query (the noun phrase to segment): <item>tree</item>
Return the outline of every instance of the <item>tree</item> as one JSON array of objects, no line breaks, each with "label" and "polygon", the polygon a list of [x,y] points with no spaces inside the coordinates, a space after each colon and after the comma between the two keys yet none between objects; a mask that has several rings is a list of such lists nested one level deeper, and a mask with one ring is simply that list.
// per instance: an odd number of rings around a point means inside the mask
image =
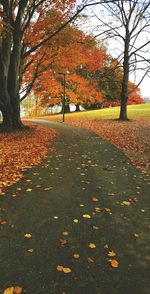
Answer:
[{"label": "tree", "polygon": [[[150,29],[150,0],[125,0],[127,1],[121,0],[111,3],[102,4],[104,9],[105,17],[100,14],[102,13],[96,14],[99,24],[95,29],[96,30],[95,37],[101,37],[101,39],[109,39],[113,40],[114,46],[119,49],[119,53],[117,57],[119,62],[122,64],[123,72],[121,88],[121,99],[120,120],[127,120],[127,105],[128,97],[131,92],[129,92],[129,75],[134,72],[136,75],[138,70],[143,70],[144,72],[141,78],[137,83],[136,87],[138,87],[143,79],[150,71],[150,60],[147,56],[146,53],[149,47],[148,46],[150,43],[149,33]],[[134,90],[132,88],[132,93]]]},{"label": "tree", "polygon": [[[81,5],[75,8],[75,0],[34,0],[0,0],[0,32],[1,37],[0,48],[0,108],[3,118],[3,123],[2,125],[4,129],[21,129],[23,126],[20,120],[20,96],[20,92],[24,74],[29,65],[33,62],[34,56],[35,53],[40,55],[40,49],[50,40],[70,23],[77,18],[78,15],[88,6],[95,4],[101,4],[104,0],[100,0],[96,2],[91,0],[81,2]],[[41,56],[37,63],[33,79],[28,87],[27,92],[30,92],[36,78],[39,65],[44,56]],[[33,36],[35,23],[38,28],[38,24],[40,24],[36,39],[33,38],[33,42],[27,39],[26,37],[30,31],[31,40]],[[26,58],[30,56],[30,61],[26,63]],[[59,12],[59,22],[56,16]],[[53,13],[57,11],[58,13]]]}]

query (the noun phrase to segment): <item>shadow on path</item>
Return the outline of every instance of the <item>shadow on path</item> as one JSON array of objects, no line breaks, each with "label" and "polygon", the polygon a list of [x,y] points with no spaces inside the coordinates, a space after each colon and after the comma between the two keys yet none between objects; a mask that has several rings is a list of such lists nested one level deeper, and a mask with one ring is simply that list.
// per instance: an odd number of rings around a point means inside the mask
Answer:
[{"label": "shadow on path", "polygon": [[[96,135],[88,131],[58,123],[44,122],[43,123],[57,130],[58,134],[53,145],[53,151],[41,165],[26,170],[24,179],[8,189],[6,195],[0,199],[0,207],[1,219],[8,223],[1,225],[0,238],[0,294],[6,288],[12,285],[20,285],[26,294],[131,294],[150,294],[148,269],[149,265],[149,241],[148,237],[150,226],[148,218],[149,190],[149,181],[130,164],[122,152]],[[65,273],[56,269],[58,265],[71,269],[70,273]],[[108,260],[114,259],[119,262],[118,268],[113,268]],[[107,255],[113,251],[117,255],[112,257]],[[95,248],[88,247],[90,243],[95,244]],[[79,254],[78,258],[74,258],[74,254]]]}]

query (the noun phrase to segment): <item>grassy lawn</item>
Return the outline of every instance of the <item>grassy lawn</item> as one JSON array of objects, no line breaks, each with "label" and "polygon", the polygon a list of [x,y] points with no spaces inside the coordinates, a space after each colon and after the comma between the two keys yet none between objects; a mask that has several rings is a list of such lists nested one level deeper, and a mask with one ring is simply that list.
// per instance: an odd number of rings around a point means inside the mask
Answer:
[{"label": "grassy lawn", "polygon": [[[70,117],[74,119],[92,119],[96,120],[103,119],[117,119],[119,116],[120,107],[113,107],[109,108],[102,109],[87,111],[77,112],[66,114],[65,115],[66,119],[70,118]],[[139,105],[132,105],[128,106],[128,115],[129,119],[133,119],[148,118],[150,117],[150,104],[141,104]],[[42,116],[41,118],[53,120],[58,120],[58,121],[62,119],[62,115],[60,114],[56,115],[50,115]]]},{"label": "grassy lawn", "polygon": [[[128,118],[131,120],[123,122],[116,120],[119,116],[119,107],[108,108],[91,111],[87,111],[79,112],[75,113],[65,114],[65,123],[74,125],[79,127],[88,129],[94,132],[106,140],[110,142],[122,150],[136,167],[142,170],[143,173],[150,174],[149,168],[150,166],[150,104],[143,104],[137,105],[128,106]],[[62,120],[62,114],[57,115],[52,115],[42,116],[41,118],[49,120],[61,122]]]}]

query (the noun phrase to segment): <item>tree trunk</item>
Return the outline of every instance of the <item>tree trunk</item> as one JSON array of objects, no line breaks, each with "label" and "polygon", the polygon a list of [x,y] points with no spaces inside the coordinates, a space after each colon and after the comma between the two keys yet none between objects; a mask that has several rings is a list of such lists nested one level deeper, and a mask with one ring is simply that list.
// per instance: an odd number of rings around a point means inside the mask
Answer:
[{"label": "tree trunk", "polygon": [[126,30],[126,34],[125,43],[124,54],[123,71],[122,89],[121,90],[121,102],[120,115],[119,120],[128,120],[127,113],[127,108],[128,94],[128,90],[129,72],[129,49],[130,39],[128,27],[127,25]]},{"label": "tree trunk", "polygon": [[1,126],[1,130],[4,131],[12,131],[21,130],[25,128],[21,121],[20,116],[20,106],[18,102],[18,105],[13,105],[15,106],[9,105],[8,105],[0,111],[2,111],[2,116],[3,120]]},{"label": "tree trunk", "polygon": [[77,104],[76,106],[76,110],[74,111],[79,112],[80,110],[80,105]]},{"label": "tree trunk", "polygon": [[66,113],[70,113],[70,109],[69,104],[65,104],[67,105],[64,105],[64,112]]}]

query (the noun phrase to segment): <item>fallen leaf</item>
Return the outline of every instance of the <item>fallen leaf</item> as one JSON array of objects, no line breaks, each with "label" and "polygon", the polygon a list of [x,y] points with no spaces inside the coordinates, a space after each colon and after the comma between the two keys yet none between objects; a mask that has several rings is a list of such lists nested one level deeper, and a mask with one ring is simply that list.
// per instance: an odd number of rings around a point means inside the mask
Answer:
[{"label": "fallen leaf", "polygon": [[7,223],[7,221],[0,219],[0,225],[3,225]]},{"label": "fallen leaf", "polygon": [[18,287],[14,287],[14,292],[12,293],[17,294],[21,294],[22,292],[22,288],[17,286]]},{"label": "fallen leaf", "polygon": [[4,290],[4,294],[21,294],[22,292],[22,288],[17,286],[15,287],[10,287]]},{"label": "fallen leaf", "polygon": [[72,271],[70,270],[72,269],[63,267],[63,272],[66,273],[70,273]]},{"label": "fallen leaf", "polygon": [[134,234],[134,235],[137,239],[139,236],[139,234],[135,233]]},{"label": "fallen leaf", "polygon": [[63,271],[63,266],[58,265],[57,268],[58,271]]},{"label": "fallen leaf", "polygon": [[119,266],[119,262],[118,261],[114,259],[111,259],[107,261],[110,262],[112,267],[114,268],[118,268]]},{"label": "fallen leaf", "polygon": [[43,189],[46,191],[48,191],[54,188],[52,187],[48,187]]},{"label": "fallen leaf", "polygon": [[109,251],[108,256],[112,257],[116,256],[116,253],[112,250],[113,251]]},{"label": "fallen leaf", "polygon": [[97,226],[93,226],[93,230],[98,230],[100,228]]},{"label": "fallen leaf", "polygon": [[23,236],[26,238],[31,238],[33,236],[29,233],[27,233]]},{"label": "fallen leaf", "polygon": [[10,287],[4,290],[4,294],[13,294],[14,290],[14,287]]},{"label": "fallen leaf", "polygon": [[31,192],[32,190],[33,189],[29,188],[25,190],[28,192]]},{"label": "fallen leaf", "polygon": [[110,208],[106,208],[104,209],[106,213],[107,212],[110,213],[111,211],[111,209]]},{"label": "fallen leaf", "polygon": [[57,219],[58,219],[58,216],[55,216],[52,218]]},{"label": "fallen leaf", "polygon": [[88,263],[94,263],[94,259],[90,257],[87,258]]},{"label": "fallen leaf", "polygon": [[74,219],[73,221],[74,223],[78,223],[78,219]]},{"label": "fallen leaf", "polygon": [[98,202],[98,199],[96,197],[92,197],[92,201],[94,202]]},{"label": "fallen leaf", "polygon": [[88,219],[92,217],[88,214],[84,214],[83,217],[84,218],[88,218]]},{"label": "fallen leaf", "polygon": [[95,207],[95,212],[98,213],[100,212],[100,208],[99,207]]},{"label": "fallen leaf", "polygon": [[60,238],[60,242],[61,246],[63,246],[67,244],[69,242],[67,240],[61,239]]},{"label": "fallen leaf", "polygon": [[72,256],[76,259],[79,259],[80,257],[80,255],[79,254],[75,254]]},{"label": "fallen leaf", "polygon": [[90,243],[88,246],[88,247],[94,249],[92,248],[96,248],[96,245],[94,243]]},{"label": "fallen leaf", "polygon": [[122,204],[128,206],[130,206],[132,204],[128,201],[123,201]]},{"label": "fallen leaf", "polygon": [[68,268],[58,265],[57,267],[57,271],[63,271],[65,273],[70,273],[72,271],[70,270],[72,269]]},{"label": "fallen leaf", "polygon": [[106,243],[104,246],[104,249],[108,249],[108,245]]},{"label": "fallen leaf", "polygon": [[64,236],[68,236],[70,234],[66,231],[65,231],[61,234]]},{"label": "fallen leaf", "polygon": [[33,249],[29,249],[27,250],[29,253],[33,253],[35,251]]}]

